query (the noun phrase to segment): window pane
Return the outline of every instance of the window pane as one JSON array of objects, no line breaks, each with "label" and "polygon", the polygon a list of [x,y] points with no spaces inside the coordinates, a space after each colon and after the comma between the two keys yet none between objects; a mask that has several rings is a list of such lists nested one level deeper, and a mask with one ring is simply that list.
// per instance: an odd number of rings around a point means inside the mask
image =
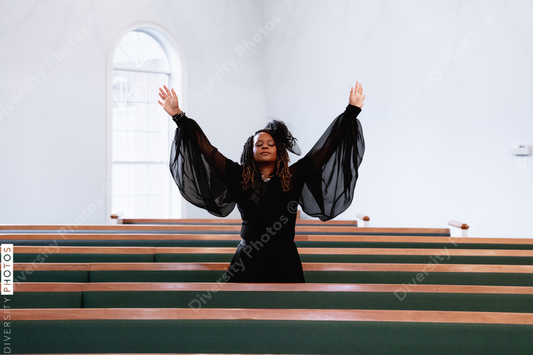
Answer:
[{"label": "window pane", "polygon": [[132,161],[147,161],[147,132],[131,132],[127,134],[127,160]]},{"label": "window pane", "polygon": [[147,132],[147,110],[146,103],[128,103],[128,131],[137,132]]},{"label": "window pane", "polygon": [[149,185],[148,191],[149,195],[169,195],[169,177],[171,176],[169,171],[168,164],[151,164],[149,167],[149,173],[148,177]]},{"label": "window pane", "polygon": [[127,145],[128,136],[126,132],[118,131],[113,131],[112,136],[113,141],[113,145],[112,161],[122,161],[127,160],[128,156],[128,143]]},{"label": "window pane", "polygon": [[126,102],[122,102],[114,101],[113,104],[113,130],[116,131],[126,131],[127,129],[127,104]]},{"label": "window pane", "polygon": [[139,52],[138,67],[140,68],[153,69],[168,70],[168,62],[166,56],[166,54],[158,42],[154,38],[147,34],[139,31],[138,36],[138,54]]},{"label": "window pane", "polygon": [[149,212],[148,214],[148,218],[169,218],[169,196],[148,196],[148,208]]},{"label": "window pane", "polygon": [[169,150],[169,147],[167,147],[167,134],[163,133],[153,132],[147,132],[147,157],[148,161],[163,161],[168,160],[167,150]]},{"label": "window pane", "polygon": [[128,208],[131,213],[132,217],[137,218],[143,218],[147,216],[148,216],[148,196],[131,196],[130,195],[129,200]]},{"label": "window pane", "polygon": [[141,68],[153,69],[158,70],[169,71],[169,66],[166,54],[161,46],[155,48],[155,49],[142,65]]},{"label": "window pane", "polygon": [[115,66],[123,68],[134,68],[135,66],[135,60],[132,58],[130,58],[127,52],[127,47],[128,47],[125,43],[121,42],[117,48],[117,49],[114,56],[113,62]]},{"label": "window pane", "polygon": [[112,213],[124,212],[124,217],[129,218],[130,214],[128,206],[128,196],[117,196],[113,195],[112,202]]},{"label": "window pane", "polygon": [[118,196],[127,196],[128,192],[128,164],[114,164],[112,172],[112,189],[113,197]]},{"label": "window pane", "polygon": [[148,168],[146,164],[129,164],[128,169],[128,173],[129,177],[128,182],[128,195],[148,195]]},{"label": "window pane", "polygon": [[139,72],[134,72],[130,71],[128,74],[128,84],[129,88],[128,97],[128,101],[139,102],[146,102],[147,98],[146,93],[147,95],[147,73]]},{"label": "window pane", "polygon": [[136,67],[137,59],[137,48],[138,44],[137,39],[137,31],[132,31],[125,36],[121,41],[115,53],[114,58],[114,65],[121,67]]},{"label": "window pane", "polygon": [[122,102],[127,100],[128,85],[127,82],[127,72],[125,71],[114,70],[113,79],[113,100]]},{"label": "window pane", "polygon": [[[168,131],[169,120],[171,120],[171,118],[158,103],[154,104],[148,103],[147,106],[148,112],[147,119],[147,123],[148,131],[155,132],[163,132],[166,134]],[[172,121],[173,125],[175,123]]]},{"label": "window pane", "polygon": [[157,104],[157,101],[160,100],[159,93],[159,88],[161,88],[166,84],[168,88],[168,74],[159,74],[149,73],[147,79],[147,83],[148,97],[147,102]]}]

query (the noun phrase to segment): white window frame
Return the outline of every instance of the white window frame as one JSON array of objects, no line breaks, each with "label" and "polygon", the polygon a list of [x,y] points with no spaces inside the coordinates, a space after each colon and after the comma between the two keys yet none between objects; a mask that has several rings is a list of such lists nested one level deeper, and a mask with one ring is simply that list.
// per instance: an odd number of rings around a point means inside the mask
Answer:
[{"label": "white window frame", "polygon": [[[113,115],[113,74],[115,69],[121,69],[113,65],[115,53],[121,40],[129,33],[133,31],[138,31],[146,33],[158,41],[168,57],[170,75],[169,82],[170,87],[173,87],[180,98],[184,96],[186,85],[185,65],[182,59],[180,47],[170,32],[158,24],[148,22],[132,24],[122,29],[114,38],[107,56],[106,83],[106,181],[104,191],[106,195],[106,213],[107,223],[113,223],[109,217],[113,213],[122,212],[112,210],[112,171],[113,163],[112,159]],[[184,205],[184,200],[182,199],[174,180],[170,176],[170,203],[171,209],[170,214],[171,218],[181,218]],[[175,129],[175,123],[169,118],[169,142],[172,142]],[[131,71],[136,69],[128,68],[123,68],[123,70]],[[172,206],[179,206],[173,210]],[[170,145],[167,150],[170,152]]]}]

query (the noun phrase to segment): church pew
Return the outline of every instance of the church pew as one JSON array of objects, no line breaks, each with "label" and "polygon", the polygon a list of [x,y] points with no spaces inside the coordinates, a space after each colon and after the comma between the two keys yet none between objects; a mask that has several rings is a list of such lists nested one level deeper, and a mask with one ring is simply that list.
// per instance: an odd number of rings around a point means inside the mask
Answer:
[{"label": "church pew", "polygon": [[[431,262],[424,264],[376,263],[302,263],[306,282],[311,283],[368,283],[401,284],[409,290],[419,284],[460,285],[533,286],[533,266],[525,265],[500,265],[440,264]],[[227,276],[229,263],[89,263],[88,280],[81,280],[80,275],[74,275],[70,267],[88,264],[48,263],[40,263],[34,264],[14,263],[14,279],[18,282],[223,282]]]},{"label": "church pew", "polygon": [[[11,243],[16,245],[51,246],[119,246],[123,247],[130,246],[175,247],[231,247],[236,248],[242,238],[237,234],[108,234],[104,233],[94,234],[68,234],[60,235],[19,233],[21,234],[0,234],[0,243]],[[380,235],[320,235],[296,234],[295,239],[297,247],[346,248],[403,248],[468,249],[496,249],[533,250],[533,238],[463,238],[428,236],[418,236],[408,235],[402,236]]]},{"label": "church pew", "polygon": [[372,354],[412,354],[416,353],[463,354],[530,354],[533,329],[533,313],[377,310],[285,309],[227,309],[155,308],[94,308],[88,309],[20,309],[2,310],[4,318],[9,317],[9,326],[14,330],[10,345],[13,353],[234,353],[250,353],[339,354],[351,353]]},{"label": "church pew", "polygon": [[[456,249],[374,248],[299,248],[299,252],[302,262],[324,262],[379,263],[428,263],[432,258],[439,262],[450,264],[492,264],[533,265],[533,250],[488,250]],[[14,246],[14,261],[21,263],[39,261],[56,263],[65,262],[205,262],[230,262],[235,252],[235,248],[196,248],[140,247],[77,247],[61,246],[45,248],[36,246]]]},{"label": "church pew", "polygon": [[533,287],[430,285],[420,285],[409,292],[401,290],[398,285],[388,284],[252,284],[230,283],[46,283],[22,283],[15,286],[10,302],[11,308],[188,308],[247,308],[298,309],[380,309],[403,310],[478,311],[533,313]]}]

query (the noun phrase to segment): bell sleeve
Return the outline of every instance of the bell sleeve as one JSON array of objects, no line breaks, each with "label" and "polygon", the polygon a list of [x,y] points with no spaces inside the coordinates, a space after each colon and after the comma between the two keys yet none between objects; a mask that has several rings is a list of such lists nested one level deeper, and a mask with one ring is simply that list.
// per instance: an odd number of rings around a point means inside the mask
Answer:
[{"label": "bell sleeve", "polygon": [[334,120],[307,155],[301,159],[303,164],[298,168],[298,173],[303,175],[304,183],[299,203],[306,214],[318,218],[323,221],[333,219],[348,208],[353,200],[358,173],[358,169],[362,161],[365,148],[362,126],[357,118],[362,109],[352,105],[348,105],[345,111]]},{"label": "bell sleeve", "polygon": [[226,165],[229,160],[219,152],[217,148],[212,146],[202,130],[194,120],[184,115],[180,118],[173,118],[177,125],[171,148],[170,161],[170,172],[184,199],[196,206],[205,210],[218,217],[227,217],[235,207],[235,203],[230,193],[226,179]]}]

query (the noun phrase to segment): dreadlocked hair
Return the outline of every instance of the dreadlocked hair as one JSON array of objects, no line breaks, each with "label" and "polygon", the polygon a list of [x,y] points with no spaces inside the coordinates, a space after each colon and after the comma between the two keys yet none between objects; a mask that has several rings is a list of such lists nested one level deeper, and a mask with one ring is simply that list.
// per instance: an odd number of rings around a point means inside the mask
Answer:
[{"label": "dreadlocked hair", "polygon": [[280,179],[283,191],[289,191],[291,188],[291,179],[292,175],[289,170],[289,165],[290,159],[286,147],[274,137],[273,131],[267,129],[263,129],[258,131],[253,135],[249,137],[244,145],[240,161],[243,166],[243,174],[242,172],[243,180],[242,184],[243,186],[243,190],[250,188],[258,173],[253,156],[253,139],[256,134],[263,132],[269,133],[273,138],[275,142],[277,150],[276,167],[275,174]]}]

